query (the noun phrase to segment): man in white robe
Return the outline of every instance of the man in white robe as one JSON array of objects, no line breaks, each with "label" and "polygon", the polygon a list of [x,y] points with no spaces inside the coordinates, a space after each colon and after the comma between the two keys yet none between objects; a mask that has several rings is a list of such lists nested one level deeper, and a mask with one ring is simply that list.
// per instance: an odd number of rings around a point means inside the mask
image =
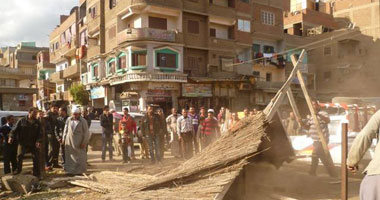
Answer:
[{"label": "man in white robe", "polygon": [[90,138],[87,122],[84,118],[81,117],[81,112],[79,108],[74,107],[72,111],[72,117],[69,117],[66,122],[63,134],[63,138],[65,149],[65,160],[64,169],[67,174],[79,175],[85,173],[87,170],[87,156],[86,147],[89,141],[89,136]]}]

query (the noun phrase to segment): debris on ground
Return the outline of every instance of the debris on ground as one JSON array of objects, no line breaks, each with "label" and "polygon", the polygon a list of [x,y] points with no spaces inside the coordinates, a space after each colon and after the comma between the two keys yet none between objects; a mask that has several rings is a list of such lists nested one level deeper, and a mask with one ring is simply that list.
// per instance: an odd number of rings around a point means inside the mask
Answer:
[{"label": "debris on ground", "polygon": [[22,194],[27,194],[33,191],[33,189],[39,188],[38,187],[39,183],[39,179],[37,177],[30,175],[6,175],[1,178],[2,185],[4,189]]}]

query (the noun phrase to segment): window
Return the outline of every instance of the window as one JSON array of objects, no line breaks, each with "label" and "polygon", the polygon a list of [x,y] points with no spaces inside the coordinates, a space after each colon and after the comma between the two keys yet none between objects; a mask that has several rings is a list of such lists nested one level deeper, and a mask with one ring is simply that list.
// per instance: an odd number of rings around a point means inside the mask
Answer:
[{"label": "window", "polygon": [[238,30],[240,31],[247,32],[251,32],[251,30],[250,25],[251,25],[249,20],[238,19]]},{"label": "window", "polygon": [[56,42],[55,45],[55,50],[59,49],[59,42]]},{"label": "window", "polygon": [[107,61],[107,75],[110,75],[115,73],[116,61],[116,60],[117,59],[113,58]]},{"label": "window", "polygon": [[162,18],[154,17],[149,16],[149,28],[153,28],[158,29],[167,30],[167,20],[166,18]]},{"label": "window", "polygon": [[242,2],[246,3],[250,3],[250,0],[239,0]]},{"label": "window", "polygon": [[273,46],[265,45],[264,46],[264,53],[272,53],[276,52],[274,51],[274,47]]},{"label": "window", "polygon": [[157,53],[156,57],[157,61],[157,67],[173,68],[176,69],[177,67],[177,62],[176,58],[177,58],[176,54],[166,53]]},{"label": "window", "polygon": [[66,40],[65,32],[60,35],[60,40],[61,44],[63,44],[67,41]]},{"label": "window", "polygon": [[331,47],[324,47],[324,54],[325,56],[329,56],[333,54],[332,53]]},{"label": "window", "polygon": [[271,25],[275,25],[275,17],[274,13],[265,11],[262,11],[261,14],[261,20],[262,24]]},{"label": "window", "polygon": [[126,54],[124,53],[120,53],[118,56],[117,68],[118,70],[122,69],[126,69]]},{"label": "window", "polygon": [[192,20],[188,20],[188,24],[187,25],[188,33],[199,34],[199,22],[197,21]]},{"label": "window", "polygon": [[253,71],[253,76],[257,78],[261,77],[260,76],[260,71]]},{"label": "window", "polygon": [[210,28],[210,37],[216,37],[216,29],[212,28]]},{"label": "window", "polygon": [[146,66],[146,59],[147,53],[146,51],[143,51],[139,52],[133,52],[132,55],[132,66]]},{"label": "window", "polygon": [[114,9],[112,8],[116,7],[117,1],[118,0],[109,0],[109,9]]},{"label": "window", "polygon": [[272,80],[272,73],[266,73],[266,80],[267,82],[271,82]]},{"label": "window", "polygon": [[93,79],[95,79],[99,77],[98,66],[98,64],[93,64],[92,67],[92,75]]},{"label": "window", "polygon": [[82,46],[87,45],[87,41],[88,43],[87,38],[87,30],[83,31],[80,33],[80,45]]},{"label": "window", "polygon": [[88,10],[91,17],[94,18],[96,17],[96,7],[95,6],[91,8],[88,9],[90,10]]},{"label": "window", "polygon": [[109,39],[112,39],[116,37],[116,26],[111,27],[108,31]]}]

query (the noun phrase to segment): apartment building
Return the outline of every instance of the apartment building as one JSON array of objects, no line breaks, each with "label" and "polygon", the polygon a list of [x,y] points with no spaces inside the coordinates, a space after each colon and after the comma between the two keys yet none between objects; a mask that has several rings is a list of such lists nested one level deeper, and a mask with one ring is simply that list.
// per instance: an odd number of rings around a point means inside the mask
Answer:
[{"label": "apartment building", "polygon": [[9,47],[1,48],[0,55],[0,110],[18,110],[25,111],[29,109],[29,107],[33,106],[33,95],[37,94],[36,83],[36,75],[37,53],[42,50],[47,50],[47,48],[37,47],[34,42],[22,42],[16,47]]},{"label": "apartment building", "polygon": [[37,85],[38,93],[34,95],[34,105],[39,108],[39,109],[44,110],[48,109],[48,105],[50,100],[50,94],[54,94],[56,90],[56,84],[50,81],[49,79],[51,75],[51,74],[55,73],[56,69],[56,68],[55,64],[50,63],[49,50],[43,50],[45,51],[40,51],[37,55]]},{"label": "apartment building", "polygon": [[[336,21],[333,16],[333,4],[325,1],[317,0],[290,0],[290,12],[284,13],[284,32],[291,35],[306,36],[310,36],[332,31],[337,29],[342,28],[342,24]],[[343,24],[343,28],[349,25],[345,25]]]},{"label": "apartment building", "polygon": [[380,14],[379,16],[380,8],[380,0],[341,0],[339,1],[328,1],[331,5],[333,11],[334,17],[338,19],[343,20],[349,19],[349,22],[346,22],[346,24],[350,22],[355,24],[356,26],[360,28],[363,34],[376,38],[380,38]]},{"label": "apartment building", "polygon": [[68,16],[60,15],[60,24],[54,29],[50,35],[50,62],[55,65],[55,73],[52,73],[49,78],[50,81],[56,84],[56,93],[50,94],[50,101],[54,101],[60,104],[67,104],[73,101],[73,98],[69,92],[69,88],[74,84],[80,84],[80,76],[82,68],[86,69],[86,64],[82,63],[80,58],[83,52],[80,47],[79,27],[80,15],[80,11],[79,7],[74,7]]},{"label": "apartment building", "polygon": [[[162,0],[152,1],[148,0],[128,1],[102,0],[79,0],[79,6],[72,10],[69,16],[62,16],[61,24],[52,33],[50,37],[51,44],[50,59],[56,66],[56,72],[51,75],[50,79],[57,84],[57,92],[52,99],[70,101],[62,96],[72,84],[80,80],[91,93],[92,105],[98,108],[111,102],[119,109],[123,106],[139,105],[137,110],[143,111],[148,104],[158,104],[167,111],[172,107],[204,106],[218,108],[222,106],[238,109],[258,103],[263,105],[270,100],[270,97],[285,79],[284,59],[276,54],[284,49],[283,36],[283,5],[281,0],[272,1],[266,0]],[[64,75],[69,68],[74,69],[70,75]],[[70,42],[61,34],[70,35]],[[135,101],[128,100],[132,95]],[[81,74],[79,79],[78,70]]]}]

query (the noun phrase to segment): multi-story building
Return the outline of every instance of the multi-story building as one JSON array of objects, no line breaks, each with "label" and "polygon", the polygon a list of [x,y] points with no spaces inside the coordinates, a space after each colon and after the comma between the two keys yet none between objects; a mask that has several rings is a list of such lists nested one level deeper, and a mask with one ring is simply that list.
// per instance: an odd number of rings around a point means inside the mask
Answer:
[{"label": "multi-story building", "polygon": [[56,27],[50,35],[50,62],[55,64],[55,73],[52,73],[49,78],[50,81],[56,84],[56,93],[50,94],[50,101],[56,101],[59,103],[69,103],[73,101],[73,98],[70,93],[69,89],[71,85],[80,83],[80,76],[82,68],[86,69],[86,64],[81,62],[80,55],[80,46],[79,27],[80,13],[81,9],[75,6],[71,11],[69,16],[60,16],[60,25]]},{"label": "multi-story building", "polygon": [[351,23],[355,24],[356,26],[360,28],[363,34],[377,38],[380,38],[380,14],[379,16],[380,8],[380,0],[347,0],[333,1],[329,0],[330,4],[332,8],[334,17],[340,19],[349,19]]},{"label": "multi-story building", "polygon": [[291,35],[306,36],[310,36],[332,31],[340,28],[341,24],[336,21],[333,16],[333,9],[330,3],[328,2],[317,0],[290,0],[290,12],[284,13],[284,32]]},{"label": "multi-story building", "polygon": [[56,90],[56,86],[54,82],[50,82],[49,77],[50,79],[51,74],[55,73],[56,68],[55,64],[50,63],[49,51],[47,50],[43,50],[45,51],[40,51],[37,55],[37,84],[38,92],[34,97],[35,106],[36,106],[40,109],[47,109],[50,99],[50,94],[54,94]]},{"label": "multi-story building", "polygon": [[33,94],[37,94],[36,83],[36,75],[37,53],[42,50],[46,50],[48,48],[36,47],[34,42],[22,42],[16,47],[10,47],[2,48],[0,54],[0,110],[27,110],[33,106]]},{"label": "multi-story building", "polygon": [[[283,29],[282,16],[282,1],[238,0],[194,1],[187,0],[179,1],[170,0],[162,1],[113,1],[87,0],[87,20],[88,40],[89,44],[87,54],[88,72],[82,75],[91,90],[94,105],[102,106],[112,100],[122,103],[122,99],[127,93],[138,95],[140,109],[144,109],[146,104],[157,104],[166,109],[173,107],[199,106],[214,107],[226,106],[232,108],[241,109],[256,102],[265,103],[269,97],[265,98],[263,94],[255,99],[256,90],[258,95],[267,88],[271,89],[278,88],[278,84],[267,83],[284,81],[284,72],[282,60],[270,57],[283,49],[282,38]],[[254,71],[252,65],[252,59],[259,58],[266,62],[256,62]],[[257,87],[251,85],[256,81],[248,78],[253,76],[255,72]],[[266,59],[260,58],[266,55]]]}]

